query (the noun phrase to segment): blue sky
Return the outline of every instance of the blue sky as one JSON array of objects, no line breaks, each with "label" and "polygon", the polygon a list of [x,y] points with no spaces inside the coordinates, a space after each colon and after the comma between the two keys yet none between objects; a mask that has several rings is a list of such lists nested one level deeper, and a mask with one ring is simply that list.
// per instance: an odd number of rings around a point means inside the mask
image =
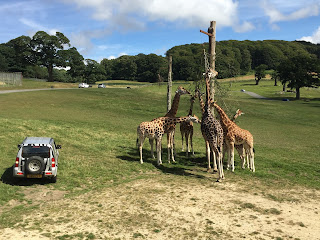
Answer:
[{"label": "blue sky", "polygon": [[207,31],[210,21],[215,20],[217,25],[216,36],[216,41],[227,40],[262,40],[271,39],[292,41],[301,39],[315,43],[320,43],[320,0],[241,0],[237,1],[233,0],[9,0],[0,0],[0,43],[5,43],[14,38],[24,35],[33,36],[39,29],[53,35],[57,31],[61,32],[70,39],[71,43],[84,57],[100,61],[104,58],[115,58],[125,54],[131,55],[155,53],[163,56],[167,50],[174,46],[193,43],[202,43],[208,41],[208,37],[198,31],[201,29]]}]

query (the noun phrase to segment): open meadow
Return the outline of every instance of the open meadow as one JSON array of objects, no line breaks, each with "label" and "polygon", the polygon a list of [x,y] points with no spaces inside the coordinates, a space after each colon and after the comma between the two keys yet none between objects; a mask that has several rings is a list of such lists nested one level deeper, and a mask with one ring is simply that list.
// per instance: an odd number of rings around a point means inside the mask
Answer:
[{"label": "open meadow", "polygon": [[[166,85],[151,85],[141,86],[137,84],[127,88],[122,85],[104,88],[76,89],[0,94],[0,226],[0,239],[242,239],[320,239],[320,129],[320,89],[301,89],[301,100],[294,101],[295,93],[281,93],[282,86],[273,87],[274,81],[263,79],[257,87],[253,79],[238,81],[233,79],[220,83],[221,88],[228,90],[218,102],[231,117],[239,107],[245,114],[237,119],[237,125],[253,133],[254,139],[256,173],[252,173],[247,169],[241,169],[240,157],[235,153],[235,173],[225,170],[226,180],[216,184],[217,174],[206,171],[205,145],[199,124],[195,125],[193,142],[195,155],[187,158],[181,150],[181,134],[177,126],[175,141],[177,155],[175,164],[167,163],[166,136],[162,145],[163,165],[158,167],[155,159],[151,159],[149,141],[145,140],[143,151],[144,164],[139,164],[139,154],[136,144],[136,129],[140,122],[148,121],[166,114]],[[51,136],[61,145],[57,183],[48,183],[35,179],[14,183],[12,176],[12,167],[18,150],[17,145],[27,136]],[[182,95],[177,116],[186,116],[189,109],[189,96]],[[243,89],[256,93],[270,99],[256,99],[239,90]],[[194,113],[201,118],[199,100],[194,103]],[[195,88],[192,83],[183,83],[184,87],[191,90]],[[173,94],[179,84],[173,84]],[[40,88],[50,87],[46,82]],[[38,86],[27,86],[22,88],[33,88]],[[281,101],[285,98],[291,101]]]}]

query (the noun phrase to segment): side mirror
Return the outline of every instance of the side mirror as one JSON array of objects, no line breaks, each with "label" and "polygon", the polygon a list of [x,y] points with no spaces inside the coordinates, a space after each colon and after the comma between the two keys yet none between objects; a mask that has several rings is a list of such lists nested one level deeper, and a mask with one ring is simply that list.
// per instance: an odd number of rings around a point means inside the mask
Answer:
[{"label": "side mirror", "polygon": [[56,149],[61,149],[61,145],[56,145]]},{"label": "side mirror", "polygon": [[21,144],[19,144],[16,146],[20,149],[21,148]]}]

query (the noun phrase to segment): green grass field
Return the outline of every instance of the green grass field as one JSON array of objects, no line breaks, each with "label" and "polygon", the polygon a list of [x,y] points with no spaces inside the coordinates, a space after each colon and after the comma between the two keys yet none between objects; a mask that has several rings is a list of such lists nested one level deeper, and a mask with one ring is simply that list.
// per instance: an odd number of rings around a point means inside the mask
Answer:
[{"label": "green grass field", "polygon": [[[17,145],[27,136],[47,136],[55,138],[57,144],[62,144],[57,184],[46,184],[45,186],[67,191],[70,196],[142,178],[156,177],[151,173],[162,174],[185,175],[207,181],[203,170],[206,168],[205,145],[201,134],[199,125],[195,126],[194,145],[195,157],[187,159],[181,151],[181,139],[179,126],[176,131],[177,164],[167,164],[166,138],[163,142],[163,166],[157,168],[155,160],[151,159],[149,143],[145,140],[144,149],[144,164],[140,165],[138,151],[136,147],[136,129],[140,122],[149,120],[166,114],[166,86],[151,85],[147,87],[127,89],[119,88],[44,91],[4,94],[0,94],[0,175],[3,179],[0,183],[0,206],[14,199],[23,201],[22,185],[42,184],[35,180],[16,185],[12,184],[12,167],[17,151]],[[241,169],[239,156],[235,155],[236,173],[225,171],[226,181],[245,181],[248,186],[256,185],[280,188],[296,186],[320,190],[320,136],[319,125],[320,93],[319,89],[303,89],[301,93],[302,100],[285,102],[280,99],[285,98],[294,99],[294,93],[280,94],[282,86],[274,87],[272,81],[261,81],[259,86],[255,86],[253,81],[225,82],[221,85],[229,89],[228,96],[217,100],[229,114],[234,113],[239,107],[245,114],[237,120],[239,126],[250,131],[254,135],[256,173]],[[189,98],[185,95],[181,97],[179,110],[177,116],[183,116],[187,114],[189,106]],[[267,100],[255,99],[239,90],[245,89],[276,100]],[[198,101],[194,107],[195,115],[201,116]],[[6,225],[4,212],[0,217],[0,225]],[[184,86],[193,88],[192,84]],[[176,83],[172,88],[177,89]]]}]

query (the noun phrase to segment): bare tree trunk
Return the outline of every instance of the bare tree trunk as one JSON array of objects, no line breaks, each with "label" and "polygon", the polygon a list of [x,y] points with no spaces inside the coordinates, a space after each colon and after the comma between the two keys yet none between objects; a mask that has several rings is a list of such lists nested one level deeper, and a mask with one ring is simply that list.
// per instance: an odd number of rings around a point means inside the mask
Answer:
[{"label": "bare tree trunk", "polygon": [[168,63],[168,77],[167,94],[167,113],[171,108],[171,103],[172,87],[172,56],[169,56]]},{"label": "bare tree trunk", "polygon": [[296,89],[296,100],[299,100],[300,98],[300,89],[298,86]]},{"label": "bare tree trunk", "polygon": [[53,67],[51,63],[47,68],[48,70],[48,82],[53,82]]},{"label": "bare tree trunk", "polygon": [[[210,58],[209,60],[210,66],[214,71],[215,69],[215,62],[216,56],[215,57],[216,38],[216,30],[215,32],[216,26],[216,21],[212,21],[210,22],[210,26],[208,29],[208,33],[213,35],[211,36],[209,36],[209,48]],[[215,78],[211,78],[210,81],[210,96],[212,100],[213,102],[215,93],[214,84]],[[214,108],[212,107],[211,111],[214,117]]]}]

